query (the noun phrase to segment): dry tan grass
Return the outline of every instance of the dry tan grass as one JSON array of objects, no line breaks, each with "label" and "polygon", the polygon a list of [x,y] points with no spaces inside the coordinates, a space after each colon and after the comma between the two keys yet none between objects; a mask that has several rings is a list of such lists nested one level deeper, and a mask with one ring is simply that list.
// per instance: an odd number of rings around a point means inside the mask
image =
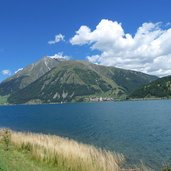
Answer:
[{"label": "dry tan grass", "polygon": [[76,141],[63,138],[56,136],[47,135],[39,134],[27,133],[15,132],[11,131],[11,142],[18,148],[26,149],[30,151],[36,159],[41,160],[47,162],[51,162],[73,171],[119,171],[121,170],[119,166],[121,165],[124,160],[124,156],[121,154],[117,154],[107,151],[100,149],[95,148],[95,147],[76,142]]},{"label": "dry tan grass", "polygon": [[[10,132],[10,142],[16,146],[19,149],[30,151],[32,155],[36,160],[40,160],[44,162],[51,163],[71,171],[151,171],[151,170],[142,165],[141,168],[130,169],[126,169],[120,168],[125,159],[123,155],[121,154],[112,153],[112,152],[100,149],[98,149],[93,146],[82,144],[70,139],[64,138],[57,136],[38,134],[18,132],[13,131],[9,130]],[[0,129],[0,138],[1,140],[4,130]]]}]

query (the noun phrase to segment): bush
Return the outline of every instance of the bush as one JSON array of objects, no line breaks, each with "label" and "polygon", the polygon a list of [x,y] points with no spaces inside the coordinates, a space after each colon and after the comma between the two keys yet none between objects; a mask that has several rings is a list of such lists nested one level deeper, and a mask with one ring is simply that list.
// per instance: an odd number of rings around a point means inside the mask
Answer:
[{"label": "bush", "polygon": [[11,141],[11,134],[10,130],[6,129],[4,129],[1,134],[3,135],[1,135],[2,137],[2,141],[4,144],[4,150],[8,151],[9,150],[9,146]]},{"label": "bush", "polygon": [[163,171],[171,171],[171,168],[168,166],[164,166],[162,170]]}]

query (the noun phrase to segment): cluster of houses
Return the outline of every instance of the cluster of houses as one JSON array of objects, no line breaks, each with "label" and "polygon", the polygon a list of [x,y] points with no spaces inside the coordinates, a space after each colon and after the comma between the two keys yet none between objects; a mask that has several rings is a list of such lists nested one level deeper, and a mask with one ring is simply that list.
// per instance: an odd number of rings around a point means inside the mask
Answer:
[{"label": "cluster of houses", "polygon": [[89,101],[94,102],[110,101],[113,101],[114,99],[110,97],[91,97],[86,99]]}]

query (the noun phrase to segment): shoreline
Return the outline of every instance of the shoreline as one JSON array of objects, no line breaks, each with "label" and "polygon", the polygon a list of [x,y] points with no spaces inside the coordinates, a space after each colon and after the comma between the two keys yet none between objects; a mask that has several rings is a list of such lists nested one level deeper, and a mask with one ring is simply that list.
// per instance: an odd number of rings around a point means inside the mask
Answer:
[{"label": "shoreline", "polygon": [[25,105],[55,105],[70,104],[80,104],[89,103],[87,104],[92,103],[101,103],[116,102],[121,102],[136,101],[147,101],[162,100],[171,100],[171,98],[133,98],[135,99],[129,98],[131,99],[116,99],[109,101],[91,101],[83,102],[85,101],[81,102],[69,102],[57,103],[59,102],[55,103],[32,103],[16,104],[0,104],[0,108],[2,106],[13,106],[22,105],[20,106]]},{"label": "shoreline", "polygon": [[[116,165],[117,169],[111,170],[99,170],[90,170],[92,171],[154,171],[156,170],[149,167],[151,166],[146,165],[145,166],[141,160],[140,159],[140,163],[129,163],[129,158],[128,158],[121,153],[115,153],[115,151],[106,150],[100,147],[99,147],[78,141],[68,137],[56,135],[57,134],[40,133],[27,131],[23,131],[12,129],[11,129],[4,127],[0,127],[0,152],[1,150],[2,140],[3,134],[2,132],[6,130],[9,131],[10,135],[10,144],[12,141],[12,146],[21,152],[23,150],[28,153],[34,158],[34,154],[31,153],[33,147],[39,148],[39,145],[45,147],[42,149],[45,158],[38,158],[41,156],[37,156],[36,163],[40,161],[46,162],[44,163],[47,164],[46,161],[47,150],[54,151],[54,148],[58,147],[62,144],[66,145],[71,143],[69,150],[73,151],[71,147],[76,146],[76,148],[79,148],[83,146],[84,152],[85,152],[84,146],[85,147],[91,151],[91,149],[95,150],[97,153],[100,152],[98,155],[100,156],[98,157],[107,157],[107,161],[109,158],[105,155],[114,156],[112,157],[113,159],[112,160],[116,161]],[[55,146],[54,145],[53,150],[49,149],[45,149],[47,144],[51,146],[54,142],[55,138],[57,141],[57,143],[55,142]],[[165,164],[158,170],[163,171],[171,171],[169,170],[164,170],[165,167],[169,169],[170,169],[168,165]],[[53,163],[51,160],[54,157],[51,158],[48,162]],[[85,171],[84,170],[71,170],[73,171]],[[102,152],[104,156],[101,156],[101,152]],[[35,149],[37,154],[37,150],[39,149]],[[0,164],[0,170],[1,168],[1,162]],[[65,171],[71,171],[69,170],[64,170]],[[73,154],[75,154],[75,149]],[[89,170],[85,170],[86,171],[91,171]],[[64,151],[66,150],[62,150],[62,152]],[[1,161],[1,157],[0,155],[0,159]],[[59,171],[63,171],[63,170],[59,170]],[[71,168],[71,166],[68,167]],[[97,161],[98,163],[98,158]],[[9,170],[4,170],[7,171]]]},{"label": "shoreline", "polygon": [[[19,152],[26,152],[27,156],[29,154],[33,160],[37,163],[42,162],[48,166],[49,164],[54,167],[59,167],[63,170],[68,171],[72,170],[73,171],[151,171],[153,170],[142,164],[138,165],[139,166],[134,165],[128,166],[125,165],[126,159],[124,155],[120,153],[117,153],[106,150],[90,145],[79,142],[72,139],[55,135],[44,134],[40,133],[22,132],[4,128],[4,129],[0,128],[0,151],[2,146],[2,145],[10,152],[11,149],[14,149]],[[1,160],[1,155],[0,158]]]},{"label": "shoreline", "polygon": [[43,161],[43,163],[53,163],[52,165],[55,167],[59,167],[67,171],[71,170],[76,171],[122,171],[121,166],[125,159],[123,155],[118,153],[115,153],[108,151],[100,149],[91,145],[84,144],[68,138],[65,138],[54,135],[50,135],[34,133],[26,132],[18,132],[6,129],[0,129],[0,146],[4,138],[4,144],[9,151],[11,146],[17,150],[22,151],[26,151],[32,156],[34,160],[38,162]]}]

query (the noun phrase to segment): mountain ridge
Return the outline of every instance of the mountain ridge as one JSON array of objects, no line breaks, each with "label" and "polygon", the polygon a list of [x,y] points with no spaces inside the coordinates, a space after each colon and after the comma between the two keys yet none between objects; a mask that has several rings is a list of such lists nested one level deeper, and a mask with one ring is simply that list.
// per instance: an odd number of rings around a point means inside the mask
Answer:
[{"label": "mountain ridge", "polygon": [[[15,74],[7,79],[0,83],[0,95],[2,95],[4,96],[12,93],[27,86],[28,85],[33,82],[41,76],[43,75],[54,67],[57,66],[60,61],[56,59],[53,59],[48,57],[44,57],[34,63],[28,65],[20,71]],[[11,84],[14,84],[14,86],[11,86]]]},{"label": "mountain ridge", "polygon": [[[61,60],[53,59],[47,57],[40,60],[36,64],[34,63],[28,66],[21,71],[10,78],[9,78],[0,84],[0,96],[9,95],[8,99],[8,103],[46,103],[70,102],[79,101],[84,101],[91,97],[109,97],[114,99],[119,98],[126,98],[126,96],[133,92],[136,88],[146,84],[158,78],[157,77],[146,74],[139,72],[112,67],[103,66],[90,63],[86,61],[65,60]],[[32,67],[33,69],[29,69]]]}]

